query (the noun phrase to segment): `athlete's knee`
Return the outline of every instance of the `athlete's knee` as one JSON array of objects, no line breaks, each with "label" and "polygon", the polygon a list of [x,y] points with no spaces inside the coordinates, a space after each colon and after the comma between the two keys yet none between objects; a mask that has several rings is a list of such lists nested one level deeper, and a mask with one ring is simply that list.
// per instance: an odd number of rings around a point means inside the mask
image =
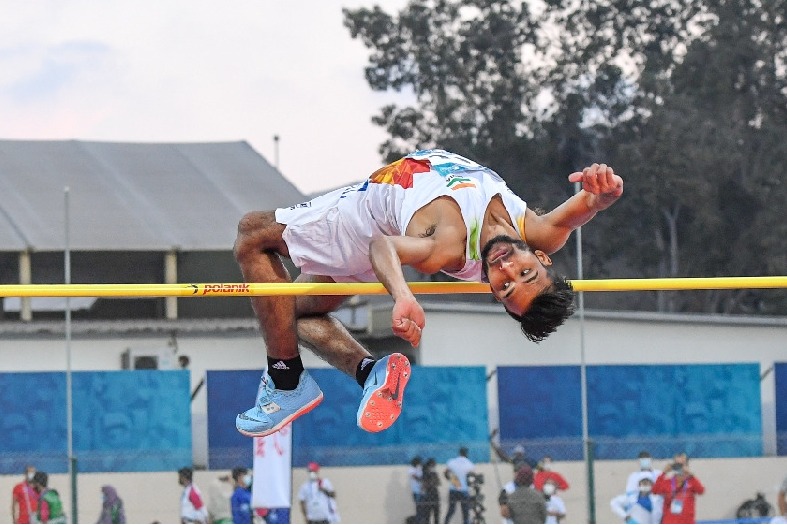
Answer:
[{"label": "athlete's knee", "polygon": [[245,214],[238,223],[238,231],[233,250],[236,259],[240,260],[250,255],[273,250],[278,250],[282,243],[283,226],[275,221],[275,212],[266,212],[253,211]]}]

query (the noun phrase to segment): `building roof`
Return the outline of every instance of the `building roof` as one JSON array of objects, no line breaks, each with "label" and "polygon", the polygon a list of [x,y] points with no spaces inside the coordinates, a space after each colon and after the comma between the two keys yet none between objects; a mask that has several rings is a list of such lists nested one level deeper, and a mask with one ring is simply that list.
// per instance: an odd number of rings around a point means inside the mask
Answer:
[{"label": "building roof", "polygon": [[230,250],[234,241],[238,221],[246,211],[272,209],[301,202],[306,197],[245,141],[220,143],[115,143],[72,140],[62,141],[36,141],[0,140],[0,251],[63,251],[66,246],[66,186],[68,190],[68,247],[76,251],[199,251]]}]

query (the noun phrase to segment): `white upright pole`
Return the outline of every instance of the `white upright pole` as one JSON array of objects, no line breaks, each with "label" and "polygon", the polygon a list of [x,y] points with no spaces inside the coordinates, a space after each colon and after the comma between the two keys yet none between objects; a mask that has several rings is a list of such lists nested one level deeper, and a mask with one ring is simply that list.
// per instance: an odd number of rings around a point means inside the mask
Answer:
[{"label": "white upright pole", "polygon": [[[588,523],[595,523],[595,496],[592,457],[588,426],[587,387],[587,373],[585,345],[584,292],[578,291],[578,311],[580,323],[580,357],[581,389],[581,408],[583,453],[586,466],[588,489]],[[576,229],[577,275],[578,280],[583,280],[582,227]],[[575,182],[575,193],[579,193],[581,189],[581,183]]]},{"label": "white upright pole", "polygon": [[[78,518],[77,514],[76,473],[73,446],[73,411],[72,388],[72,371],[71,338],[72,334],[70,297],[65,297],[65,327],[66,365],[66,394],[67,416],[67,443],[68,469],[71,486],[71,502],[70,523],[77,523]],[[64,188],[65,226],[64,269],[65,284],[71,284],[70,224],[69,186]]]}]

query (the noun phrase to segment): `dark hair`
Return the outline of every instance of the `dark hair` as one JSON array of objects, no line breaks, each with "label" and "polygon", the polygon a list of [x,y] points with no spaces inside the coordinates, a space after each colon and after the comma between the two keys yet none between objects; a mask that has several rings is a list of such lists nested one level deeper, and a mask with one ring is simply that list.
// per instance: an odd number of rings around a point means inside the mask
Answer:
[{"label": "dark hair", "polygon": [[192,468],[188,467],[184,467],[178,470],[178,475],[189,481],[191,481],[193,477],[193,472]]},{"label": "dark hair", "polygon": [[412,458],[410,463],[411,463],[412,466],[417,466],[422,464],[422,459],[420,456],[416,456]]},{"label": "dark hair", "polygon": [[514,481],[517,486],[530,486],[533,482],[534,478],[534,474],[532,469],[529,465],[525,464],[516,472]]},{"label": "dark hair", "polygon": [[47,487],[48,483],[48,477],[47,473],[40,471],[36,471],[33,477],[32,482],[40,485],[43,487]]},{"label": "dark hair", "polygon": [[520,323],[521,330],[528,340],[536,343],[543,340],[565,322],[575,311],[574,302],[574,293],[571,285],[564,277],[555,275],[548,269],[553,284],[535,298],[527,311],[520,315],[506,310],[509,315]]},{"label": "dark hair", "polygon": [[242,477],[250,471],[246,468],[244,467],[236,467],[232,469],[231,474],[233,480],[237,481]]},{"label": "dark hair", "polygon": [[469,449],[467,447],[463,446],[459,448],[459,455],[467,457],[469,453]]}]

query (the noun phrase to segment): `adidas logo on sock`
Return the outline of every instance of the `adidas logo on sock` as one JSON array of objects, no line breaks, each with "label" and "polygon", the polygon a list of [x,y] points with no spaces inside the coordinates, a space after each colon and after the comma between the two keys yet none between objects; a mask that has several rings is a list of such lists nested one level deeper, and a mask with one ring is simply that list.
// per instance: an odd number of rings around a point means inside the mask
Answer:
[{"label": "adidas logo on sock", "polygon": [[282,370],[287,370],[291,369],[281,360],[270,366],[275,369]]},{"label": "adidas logo on sock", "polygon": [[361,362],[360,369],[360,370],[364,370],[366,366],[374,362],[374,360],[370,358],[363,358],[365,359]]}]

